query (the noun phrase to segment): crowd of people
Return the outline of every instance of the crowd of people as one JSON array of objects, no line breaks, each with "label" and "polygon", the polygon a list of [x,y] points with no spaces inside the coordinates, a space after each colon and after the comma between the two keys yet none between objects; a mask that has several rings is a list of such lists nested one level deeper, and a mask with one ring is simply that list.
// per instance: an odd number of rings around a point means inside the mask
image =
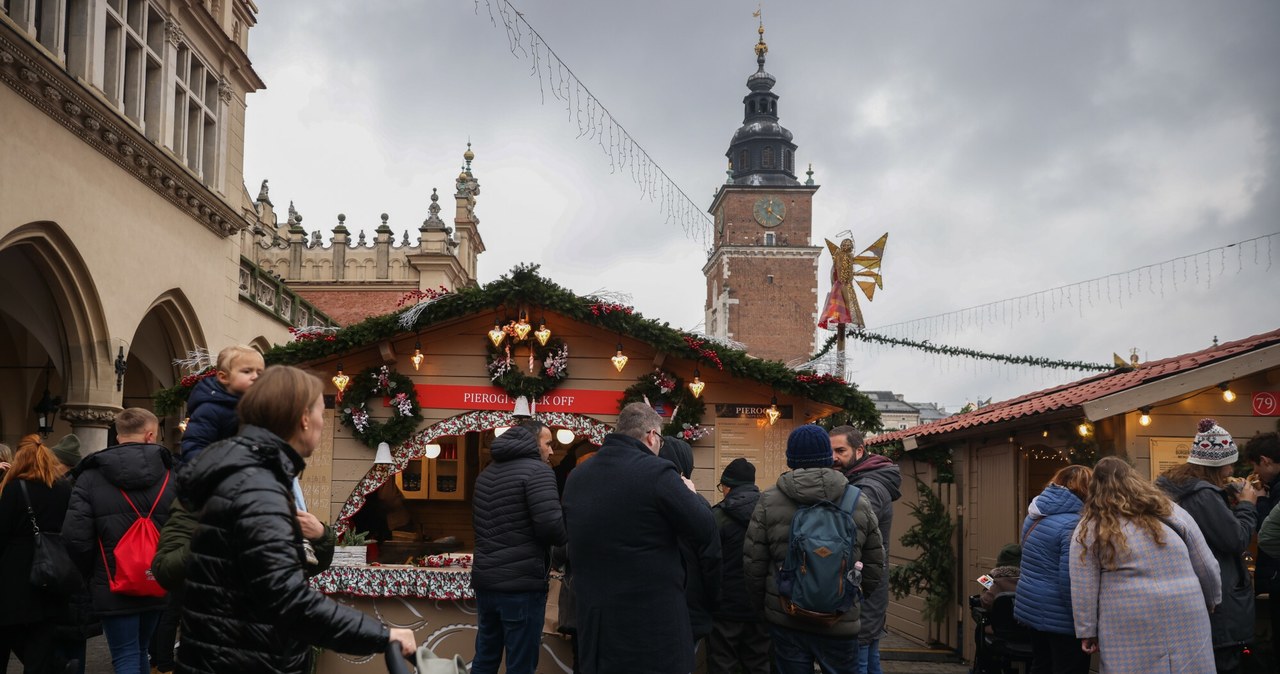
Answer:
[{"label": "crowd of people", "polygon": [[[563,573],[559,628],[572,637],[575,673],[692,673],[701,648],[709,673],[880,674],[879,641],[885,633],[893,504],[902,495],[898,465],[867,450],[859,430],[800,425],[786,439],[787,471],[761,491],[755,466],[742,457],[727,463],[717,483],[722,500],[712,506],[693,486],[694,450],[681,439],[662,435],[664,420],[646,403],[626,405],[601,446],[559,473],[550,466],[552,430],[530,418],[493,441],[490,464],[477,476],[472,500],[475,550],[471,579],[478,607],[473,674],[532,674],[538,666],[550,576]],[[22,437],[15,452],[0,444],[0,574],[32,581],[10,583],[0,608],[0,662],[15,654],[27,672],[84,672],[86,638],[104,634],[116,673],[309,672],[312,645],[357,655],[384,652],[394,640],[407,658],[417,650],[414,635],[329,599],[306,582],[332,562],[335,532],[308,511],[297,479],[323,436],[325,419],[321,380],[291,366],[264,367],[261,355],[245,346],[220,352],[214,377],[200,381],[180,455],[155,442],[160,423],[150,411],[132,407],[116,415],[112,445],[84,455],[74,434],[48,446],[37,434]],[[1204,419],[1185,462],[1148,481],[1121,457],[1061,468],[1028,507],[1019,542],[1002,549],[981,602],[988,607],[1012,592],[1014,618],[1031,632],[1034,672],[1085,673],[1097,652],[1104,672],[1239,672],[1254,636],[1255,595],[1280,586],[1280,437],[1259,433],[1241,451],[1223,427]],[[1255,570],[1245,560],[1256,533],[1259,553]],[[1235,475],[1247,462],[1251,480]]]},{"label": "crowd of people", "polygon": [[[1085,674],[1090,670],[1092,653],[1098,653],[1103,672],[1136,674],[1155,671],[1240,672],[1255,643],[1255,595],[1277,588],[1277,560],[1280,556],[1280,509],[1272,508],[1280,491],[1280,436],[1273,432],[1256,435],[1245,446],[1243,456],[1230,434],[1210,418],[1199,423],[1186,461],[1149,481],[1120,457],[1103,457],[1092,469],[1074,465],[1060,469],[1030,505],[1021,533],[1020,560],[1013,586],[1015,620],[1031,629],[1034,673]],[[1257,569],[1251,572],[1245,555],[1261,523]],[[1237,466],[1251,469],[1251,479],[1236,478]],[[1273,653],[1280,637],[1273,629]],[[1269,602],[1274,626],[1275,602]]]},{"label": "crowd of people", "polygon": [[64,556],[69,561],[59,583],[9,582],[0,613],[0,663],[16,655],[27,673],[84,673],[86,638],[104,634],[116,674],[264,672],[299,674],[309,671],[313,645],[353,654],[381,653],[395,640],[406,657],[417,651],[413,631],[388,626],[311,588],[305,578],[327,567],[333,555],[333,532],[306,510],[296,479],[321,441],[324,423],[323,385],[317,377],[287,365],[264,369],[261,355],[249,347],[231,347],[219,353],[215,376],[202,381],[211,394],[193,412],[186,438],[200,440],[180,457],[155,442],[160,423],[149,410],[129,407],[115,416],[115,442],[82,458],[78,441],[71,435],[50,448],[36,435],[23,436],[10,460],[0,464],[0,571],[9,579],[27,579]]}]

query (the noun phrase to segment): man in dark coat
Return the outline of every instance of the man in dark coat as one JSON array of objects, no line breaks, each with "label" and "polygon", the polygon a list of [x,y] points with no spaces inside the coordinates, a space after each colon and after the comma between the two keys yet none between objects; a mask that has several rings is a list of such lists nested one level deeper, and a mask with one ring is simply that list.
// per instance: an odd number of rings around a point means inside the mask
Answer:
[{"label": "man in dark coat", "polygon": [[[893,514],[893,502],[900,498],[901,475],[899,466],[885,456],[868,452],[861,432],[851,426],[838,426],[829,431],[833,452],[833,467],[845,474],[850,484],[860,488],[868,499],[877,518],[888,564]],[[884,634],[889,594],[888,582],[881,584],[873,594],[863,598],[861,610],[861,626],[859,634],[859,674],[881,674],[879,651],[879,641]]]},{"label": "man in dark coat", "polygon": [[[792,615],[785,610],[774,572],[783,564],[789,548],[792,523],[798,509],[822,502],[839,503],[850,485],[842,474],[832,469],[832,449],[828,433],[816,425],[807,424],[794,429],[787,440],[787,464],[792,470],[779,476],[776,486],[761,494],[748,527],[744,552],[744,576],[753,607],[764,614],[771,627],[775,666],[780,674],[811,674],[816,663],[824,674],[854,672],[857,666],[858,644],[854,639],[860,632],[860,608],[857,601],[831,625],[825,626]],[[870,596],[884,580],[885,568],[884,549],[875,515],[867,498],[860,494],[855,503],[853,522],[856,529],[855,553],[862,564],[860,589],[864,598]]]},{"label": "man in dark coat", "polygon": [[[1263,488],[1263,494],[1256,499],[1256,520],[1260,525],[1280,501],[1280,434],[1269,432],[1259,434],[1250,439],[1244,447],[1243,455],[1251,465]],[[1280,624],[1280,601],[1273,598],[1280,595],[1280,560],[1259,549],[1254,576],[1255,580],[1255,591],[1259,594],[1268,592],[1273,599],[1268,600],[1268,606],[1272,628],[1271,633],[1272,650],[1280,659],[1280,630],[1273,627]]]},{"label": "man in dark coat", "polygon": [[546,461],[551,452],[551,430],[539,421],[530,420],[510,429],[495,440],[491,449],[492,462],[477,477],[473,502],[473,523],[476,544],[471,580],[477,598],[478,622],[472,674],[496,674],[505,649],[508,674],[532,674],[537,667],[548,588],[550,547],[567,542],[554,473]]},{"label": "man in dark coat", "polygon": [[752,606],[748,596],[743,571],[743,552],[747,527],[760,495],[755,479],[756,467],[741,456],[728,464],[722,473],[718,488],[725,498],[712,509],[719,529],[724,562],[721,600],[713,615],[714,620],[708,648],[708,670],[713,674],[741,671],[745,674],[768,674],[770,643],[767,626]]},{"label": "man in dark coat", "polygon": [[169,506],[176,494],[176,486],[170,479],[173,457],[169,449],[154,443],[159,422],[151,412],[140,408],[128,408],[119,413],[115,420],[118,444],[85,457],[74,470],[75,484],[62,532],[68,550],[89,578],[89,588],[94,610],[100,617],[115,669],[119,671],[138,671],[148,663],[148,644],[167,603],[166,597],[134,596],[113,592],[109,586],[116,569],[107,567],[121,538],[138,519],[149,512],[158,531],[168,518]]},{"label": "man in dark coat", "polygon": [[[694,653],[685,590],[686,574],[699,574],[706,585],[718,583],[720,558],[712,552],[719,541],[713,516],[688,479],[680,476],[673,464],[656,456],[662,444],[662,418],[646,403],[632,403],[620,411],[615,429],[589,461],[580,462],[568,478],[563,502],[569,539],[568,552],[574,573],[579,635],[579,669],[585,674],[686,674],[694,669]],[[697,567],[684,569],[679,552],[679,541],[685,541],[699,554]]]}]

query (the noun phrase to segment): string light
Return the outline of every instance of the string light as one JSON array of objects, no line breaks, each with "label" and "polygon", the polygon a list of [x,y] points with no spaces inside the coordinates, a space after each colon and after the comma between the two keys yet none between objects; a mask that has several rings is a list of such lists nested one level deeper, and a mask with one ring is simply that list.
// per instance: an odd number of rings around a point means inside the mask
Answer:
[{"label": "string light", "polygon": [[500,346],[506,335],[498,323],[495,323],[493,328],[487,333],[489,338],[495,347]]},{"label": "string light", "polygon": [[531,326],[527,321],[524,313],[521,314],[518,320],[514,325],[514,330],[516,335],[517,341],[522,341],[527,337],[531,330]]},{"label": "string light", "polygon": [[615,355],[611,359],[614,366],[619,373],[623,371],[629,359],[626,355],[623,354],[621,342],[617,343],[617,350]]},{"label": "string light", "polygon": [[551,331],[545,327],[545,317],[540,323],[540,328],[533,333],[540,345],[545,346],[551,335]]},{"label": "string light", "polygon": [[699,398],[705,387],[705,383],[701,382],[699,369],[695,368],[694,376],[692,381],[688,383],[689,390],[695,398]]},{"label": "string light", "polygon": [[782,414],[778,408],[776,395],[771,398],[771,404],[765,413],[771,426],[775,424]]},{"label": "string light", "polygon": [[343,398],[343,394],[348,387],[350,382],[350,377],[343,373],[342,365],[339,361],[337,365],[337,374],[331,379],[337,390],[336,402],[341,402]]},{"label": "string light", "polygon": [[1230,389],[1229,382],[1224,382],[1218,385],[1222,392],[1222,397],[1225,402],[1230,403],[1234,402],[1237,398],[1237,395]]},{"label": "string light", "polygon": [[1078,434],[1082,437],[1088,437],[1092,432],[1092,428],[1089,422],[1085,421],[1080,423],[1077,427]]},{"label": "string light", "polygon": [[1139,425],[1144,426],[1150,426],[1152,420],[1150,416],[1151,409],[1149,406],[1145,406],[1140,409]]},{"label": "string light", "polygon": [[416,372],[419,371],[422,363],[425,358],[421,351],[421,345],[420,341],[415,341],[415,353],[410,359]]}]

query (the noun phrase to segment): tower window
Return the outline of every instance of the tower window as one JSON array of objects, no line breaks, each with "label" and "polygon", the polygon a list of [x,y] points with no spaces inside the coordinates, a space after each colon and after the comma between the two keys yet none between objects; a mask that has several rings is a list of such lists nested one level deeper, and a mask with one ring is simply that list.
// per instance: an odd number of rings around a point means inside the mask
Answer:
[{"label": "tower window", "polygon": [[762,157],[762,168],[769,169],[774,168],[774,150],[772,146],[767,146],[763,148]]},{"label": "tower window", "polygon": [[783,153],[784,161],[784,169],[788,172],[794,172],[793,163],[793,155],[790,149],[784,149]]},{"label": "tower window", "polygon": [[749,150],[745,149],[741,151],[740,158],[740,162],[739,166],[741,171],[746,171],[750,169],[749,154]]},{"label": "tower window", "polygon": [[[772,246],[776,245],[776,237],[775,233],[771,232],[765,232],[765,246]],[[772,284],[772,276],[769,276],[770,282]]]},{"label": "tower window", "polygon": [[771,275],[767,275],[766,280],[767,278],[767,284],[774,284],[774,275],[770,274]]}]

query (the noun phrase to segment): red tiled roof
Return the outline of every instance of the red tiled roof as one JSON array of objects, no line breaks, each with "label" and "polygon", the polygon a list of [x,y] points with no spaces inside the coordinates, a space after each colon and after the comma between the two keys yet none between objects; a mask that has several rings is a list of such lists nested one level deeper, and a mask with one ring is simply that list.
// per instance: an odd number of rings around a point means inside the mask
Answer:
[{"label": "red tiled roof", "polygon": [[985,406],[971,412],[948,417],[941,420],[878,436],[868,440],[868,444],[877,445],[909,437],[935,436],[973,427],[1007,421],[1065,409],[1079,407],[1090,401],[1214,362],[1235,356],[1280,342],[1280,329],[1191,353],[1142,364],[1138,369],[1124,371],[1112,371],[1091,376],[1075,382],[1027,394],[1019,397]]}]

